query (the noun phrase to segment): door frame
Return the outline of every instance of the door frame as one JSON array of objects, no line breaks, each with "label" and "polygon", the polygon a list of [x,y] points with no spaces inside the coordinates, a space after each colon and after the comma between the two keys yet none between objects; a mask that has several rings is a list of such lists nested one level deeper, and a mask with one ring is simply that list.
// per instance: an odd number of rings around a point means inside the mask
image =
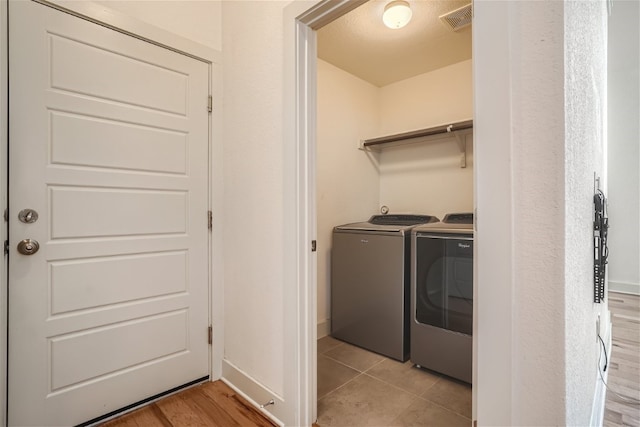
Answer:
[{"label": "door frame", "polygon": [[295,1],[284,8],[284,98],[283,119],[285,164],[295,165],[295,175],[285,182],[285,212],[295,214],[284,222],[295,223],[295,229],[285,237],[285,260],[295,259],[296,263],[287,264],[284,294],[285,320],[285,348],[295,349],[295,354],[285,354],[285,366],[297,366],[296,371],[285,378],[286,396],[295,396],[294,407],[299,408],[295,416],[295,425],[310,425],[317,420],[317,257],[310,247],[316,238],[316,88],[317,48],[315,31],[366,2],[368,0],[319,0],[309,8],[309,2]]},{"label": "door frame", "polygon": [[[223,215],[222,198],[222,146],[219,142],[222,137],[222,87],[221,83],[222,71],[222,52],[90,1],[40,0],[32,0],[42,4],[155,45],[206,63],[209,67],[208,87],[213,99],[213,112],[209,115],[208,128],[208,208],[213,212],[216,228],[221,228]],[[209,291],[208,318],[213,328],[213,340],[210,351],[209,364],[210,380],[215,380],[221,378],[224,338],[223,308],[224,304],[222,241],[221,233],[209,233],[208,287]],[[8,72],[8,32],[9,18],[8,14],[9,0],[0,0],[0,57],[0,102],[5,113],[0,114],[0,217],[8,206],[8,112],[9,77]],[[7,377],[8,373],[7,358],[8,286],[8,257],[4,255],[0,268],[0,424],[7,425]],[[8,239],[8,222],[4,221],[0,226],[0,244]]]},{"label": "door frame", "polygon": [[[286,325],[299,325],[298,330],[286,333],[285,337],[295,336],[297,340],[291,348],[296,348],[299,381],[298,390],[301,425],[310,425],[317,420],[317,275],[316,256],[310,249],[311,241],[316,239],[316,133],[317,37],[315,31],[369,0],[320,0],[310,7],[308,2],[294,2],[285,8],[284,17],[285,30],[284,35],[284,127],[286,156],[295,155],[296,175],[294,181],[295,188],[285,188],[285,195],[294,195],[295,236],[288,246],[296,249],[295,253],[285,254],[285,259],[297,259],[295,280],[285,282],[293,284],[291,288],[285,288],[285,295],[296,295],[298,300],[285,300],[286,316],[292,306],[296,308],[296,316],[289,315],[292,322],[285,322]],[[478,317],[479,313],[478,287],[474,286],[473,373],[472,420],[477,420],[478,384]],[[474,47],[473,66],[473,78],[477,79],[479,65],[484,71],[490,63],[477,61],[476,54],[489,49],[492,43],[504,46],[508,41],[490,34],[489,43]],[[474,88],[474,121],[479,120],[476,111],[480,104],[491,106],[502,105],[503,99],[492,101],[490,97]],[[477,161],[474,170],[474,212],[477,212],[478,201],[477,196],[478,188],[487,188],[484,184],[480,187]],[[491,114],[487,123],[496,125],[499,130],[509,128],[499,121],[501,116]],[[474,126],[474,142],[492,132],[485,130],[479,132]],[[479,262],[474,262],[474,282],[479,283]],[[487,145],[504,147],[504,139]],[[501,168],[498,174],[502,180],[508,173]],[[508,169],[508,162],[502,156],[499,161]],[[475,27],[473,33],[474,39],[479,32]],[[476,222],[476,240],[479,235]],[[474,254],[477,260],[477,244]],[[503,310],[511,309],[508,305]],[[487,151],[494,147],[487,147]]]}]

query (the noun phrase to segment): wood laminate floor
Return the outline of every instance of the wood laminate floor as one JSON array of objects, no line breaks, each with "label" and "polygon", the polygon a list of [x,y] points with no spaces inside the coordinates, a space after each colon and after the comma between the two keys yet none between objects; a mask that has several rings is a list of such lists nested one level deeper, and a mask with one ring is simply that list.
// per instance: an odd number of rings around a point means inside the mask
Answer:
[{"label": "wood laminate floor", "polygon": [[612,322],[612,348],[609,367],[607,399],[605,405],[604,427],[629,426],[640,427],[640,405],[627,402],[615,395],[612,390],[628,399],[640,399],[640,296],[611,292],[608,299]]},{"label": "wood laminate floor", "polygon": [[263,427],[273,427],[277,425],[265,417],[232,389],[221,381],[215,381],[202,384],[188,389],[167,397],[105,423],[100,427]]}]

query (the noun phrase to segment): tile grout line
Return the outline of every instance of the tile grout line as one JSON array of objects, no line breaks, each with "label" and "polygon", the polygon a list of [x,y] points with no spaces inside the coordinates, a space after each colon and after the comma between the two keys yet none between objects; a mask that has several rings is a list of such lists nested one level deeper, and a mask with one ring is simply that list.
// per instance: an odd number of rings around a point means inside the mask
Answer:
[{"label": "tile grout line", "polygon": [[387,381],[380,378],[374,376],[365,372],[363,374],[368,376],[383,383],[393,387],[399,390],[409,394],[416,397],[420,397],[420,395],[404,389],[394,384],[387,382]]},{"label": "tile grout line", "polygon": [[[472,419],[462,414],[457,412],[440,404],[429,399],[425,398],[418,394],[415,394],[407,390],[405,390],[395,385],[366,373],[362,373],[362,374],[395,388],[410,395],[418,400],[425,401],[433,404],[449,412],[462,417],[469,420]],[[440,376],[434,384],[423,391],[423,393],[430,389],[438,382],[443,378]]]},{"label": "tile grout line", "polygon": [[383,359],[378,362],[377,362],[370,367],[366,369],[363,373],[366,373],[375,367],[381,364],[386,360],[389,360],[385,358],[383,358]]},{"label": "tile grout line", "polygon": [[323,355],[339,347],[344,345],[346,343],[342,342],[338,342],[336,345],[328,349],[327,349],[323,352],[318,352],[318,354],[322,354]]},{"label": "tile grout line", "polygon": [[[325,395],[321,398],[317,400],[319,401],[336,392],[340,389],[344,387],[348,384],[363,376],[369,377],[371,379],[382,383],[392,387],[407,394],[411,399],[408,405],[397,414],[393,419],[394,422],[398,418],[405,412],[417,401],[421,400],[419,396],[405,390],[403,390],[396,386],[373,376],[365,372],[361,372],[353,378],[343,384]],[[375,366],[385,361],[384,359],[374,365]]]},{"label": "tile grout line", "polygon": [[365,371],[362,371],[341,361],[325,354],[323,356],[350,369],[354,370],[359,373],[363,373]]},{"label": "tile grout line", "polygon": [[357,378],[365,374],[361,372],[358,372],[358,374],[344,383],[317,399],[319,401],[325,398],[334,393],[356,379]]},{"label": "tile grout line", "polygon": [[359,373],[363,373],[385,360],[384,356],[380,356],[384,358],[376,363],[370,367],[365,369],[366,370],[361,370],[353,366],[348,365],[348,364],[333,357],[329,356],[326,353],[321,355],[338,363],[339,363],[344,366],[354,370],[358,372]]},{"label": "tile grout line", "polygon": [[[354,377],[330,392],[325,395],[326,396],[331,393],[364,374],[372,378],[382,382],[399,390],[420,398],[421,400],[430,402],[442,407],[455,414],[468,418],[464,415],[449,409],[433,401],[421,396],[426,392],[442,381],[444,377],[438,376],[436,380],[419,394],[414,393],[410,391],[397,386],[381,378],[379,378],[369,373],[370,370],[387,360],[393,360],[382,356],[383,358],[365,370],[361,371],[355,367],[349,365],[324,353],[322,355],[348,368],[355,370],[359,374]],[[333,348],[339,347],[337,346]]]},{"label": "tile grout line", "polygon": [[439,403],[422,396],[418,396],[418,398],[422,400],[433,404],[447,411],[460,416],[466,419],[471,420],[471,418],[454,410],[450,408],[448,408]]},{"label": "tile grout line", "polygon": [[[336,392],[363,375],[392,387],[407,394],[413,398],[412,403],[418,401],[428,402],[448,412],[468,420],[472,420],[465,415],[455,411],[427,398],[422,396],[426,392],[442,381],[444,377],[440,376],[428,387],[419,394],[414,393],[375,376],[368,372],[387,360],[392,360],[381,355],[382,359],[362,371],[339,360],[326,354],[327,353],[345,344],[346,343],[339,343],[339,344],[331,348],[320,354],[328,359],[357,372],[358,374],[344,383],[319,398],[318,401],[323,399]],[[398,416],[398,417],[404,413],[410,407],[406,407]]]},{"label": "tile grout line", "polygon": [[[437,403],[427,399],[423,398],[420,396],[415,396],[414,402],[417,401],[421,401],[430,403],[436,406],[445,411],[457,416],[461,417],[470,422],[472,421],[472,419],[464,415],[454,411]],[[407,411],[408,411],[408,408],[407,408],[401,412],[396,419],[402,415]]]}]

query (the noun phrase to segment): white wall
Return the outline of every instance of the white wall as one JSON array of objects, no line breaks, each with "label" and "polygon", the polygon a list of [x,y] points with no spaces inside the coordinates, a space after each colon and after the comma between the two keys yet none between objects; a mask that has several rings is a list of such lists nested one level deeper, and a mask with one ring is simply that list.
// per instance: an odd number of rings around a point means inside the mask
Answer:
[{"label": "white wall", "polygon": [[318,285],[317,307],[319,330],[319,335],[328,332],[328,324],[324,325],[330,317],[330,269],[332,230],[335,225],[364,220],[379,211],[379,188],[378,155],[366,153],[357,148],[361,139],[377,135],[380,120],[379,113],[379,88],[352,75],[322,60],[318,60],[317,71],[318,79],[317,102],[317,233],[318,251],[317,255]]},{"label": "white wall", "polygon": [[285,2],[258,1],[236,2],[223,2],[222,9],[223,16],[224,106],[225,231],[225,359],[246,375],[279,395],[284,394],[284,329],[283,306],[284,272],[283,239],[285,227],[294,227],[294,224],[284,224],[284,168],[293,166],[284,164],[282,107],[283,103],[283,9]]},{"label": "white wall", "polygon": [[380,91],[380,135],[386,135],[414,130],[471,119],[473,115],[472,97],[473,93],[472,80],[472,60],[467,60],[427,73],[382,87]]},{"label": "white wall", "polygon": [[565,90],[564,205],[565,236],[564,259],[564,340],[565,344],[564,363],[564,377],[566,393],[566,425],[589,425],[593,407],[597,388],[601,387],[598,378],[598,357],[600,348],[596,336],[596,318],[601,315],[603,327],[600,332],[606,343],[609,335],[609,317],[607,303],[593,304],[593,212],[594,172],[602,178],[602,187],[606,194],[607,182],[606,164],[607,140],[607,13],[606,2],[570,2],[565,3],[564,14],[565,18],[564,35]]},{"label": "white wall", "polygon": [[387,205],[392,213],[413,213],[434,215],[442,220],[446,213],[463,212],[473,212],[473,138],[470,134],[462,137],[466,140],[466,168],[460,168],[461,153],[455,139],[451,137],[421,143],[404,145],[385,149],[380,156],[380,205]]},{"label": "white wall", "polygon": [[479,0],[474,5],[475,108],[477,227],[477,315],[475,341],[477,352],[477,418],[480,425],[588,425],[595,406],[597,345],[595,326],[597,314],[607,317],[606,307],[592,304],[592,204],[594,171],[604,176],[606,81],[605,60],[606,2],[496,2]]},{"label": "white wall", "polygon": [[[564,425],[566,404],[564,385],[564,267],[564,202],[565,194],[564,123],[564,92],[563,2],[545,3],[543,8],[533,2],[523,2],[512,7],[510,17],[518,28],[511,40],[512,131],[513,215],[512,279],[514,311],[512,321],[514,350],[512,380],[515,387],[512,406],[514,425]],[[479,233],[478,240],[487,239],[488,235]],[[482,217],[488,214],[479,210],[478,216]]]},{"label": "white wall", "polygon": [[[435,215],[442,219],[447,212],[473,212],[473,147],[472,134],[465,137],[467,152],[467,168],[460,168],[461,153],[454,137],[384,149],[380,156],[380,205],[388,206],[391,212],[420,213]],[[393,134],[471,119],[473,114],[472,61],[468,60],[380,88],[380,132],[378,136]]]},{"label": "white wall", "polygon": [[640,40],[638,22],[640,22],[640,2],[636,1],[614,0],[609,23],[609,57],[608,140],[608,210],[611,226],[609,238],[610,255],[609,262],[609,289],[640,294],[640,127],[639,88],[640,76],[639,70]]},{"label": "white wall", "polygon": [[101,4],[122,13],[209,47],[216,50],[221,50],[222,46],[221,21],[221,0],[96,0],[95,3]]}]

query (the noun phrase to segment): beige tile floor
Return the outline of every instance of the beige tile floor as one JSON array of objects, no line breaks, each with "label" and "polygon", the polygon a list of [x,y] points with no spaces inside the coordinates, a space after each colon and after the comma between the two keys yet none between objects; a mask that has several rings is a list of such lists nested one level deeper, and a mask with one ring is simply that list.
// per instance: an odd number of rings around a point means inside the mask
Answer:
[{"label": "beige tile floor", "polygon": [[327,336],[318,340],[318,423],[320,427],[341,426],[376,426],[380,427],[429,426],[463,426],[467,427],[471,425],[471,386],[428,370],[416,368],[410,361],[403,363],[370,352]]}]

